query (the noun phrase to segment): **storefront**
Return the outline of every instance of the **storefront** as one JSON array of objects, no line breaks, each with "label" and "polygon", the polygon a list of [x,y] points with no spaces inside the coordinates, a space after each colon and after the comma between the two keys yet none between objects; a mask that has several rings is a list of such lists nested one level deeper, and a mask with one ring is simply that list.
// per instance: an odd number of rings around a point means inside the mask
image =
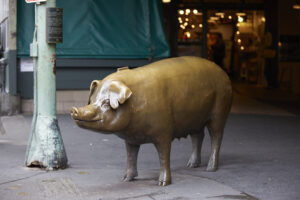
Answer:
[{"label": "storefront", "polygon": [[[129,66],[130,67],[138,67],[163,58],[169,57],[170,53],[168,44],[165,38],[161,17],[161,0],[155,0],[144,1],[136,0],[115,0],[109,1],[103,0],[99,1],[87,0],[86,1],[76,0],[69,1],[57,0],[57,6],[63,9],[63,44],[57,44],[56,55],[57,59],[56,63],[57,69],[56,77],[58,90],[77,90],[88,89],[92,80],[101,79],[113,72],[119,67]],[[18,0],[17,27],[17,40],[18,74],[17,89],[22,98],[32,98],[33,92],[33,62],[29,55],[29,45],[32,41],[34,28],[34,4],[26,4],[24,0]]]},{"label": "storefront", "polygon": [[[268,85],[266,78],[267,62],[272,62],[272,69],[269,76],[278,76],[278,63],[273,61],[278,59],[277,49],[278,39],[278,26],[274,21],[278,20],[277,1],[249,0],[205,0],[199,1],[185,0],[171,2],[165,5],[165,11],[169,14],[173,12],[176,17],[176,22],[166,21],[167,27],[172,31],[167,31],[172,51],[172,56],[178,56],[189,55],[207,58],[215,62],[227,72],[232,78],[264,86]],[[276,4],[273,7],[269,4]],[[171,38],[176,37],[176,41]]]}]

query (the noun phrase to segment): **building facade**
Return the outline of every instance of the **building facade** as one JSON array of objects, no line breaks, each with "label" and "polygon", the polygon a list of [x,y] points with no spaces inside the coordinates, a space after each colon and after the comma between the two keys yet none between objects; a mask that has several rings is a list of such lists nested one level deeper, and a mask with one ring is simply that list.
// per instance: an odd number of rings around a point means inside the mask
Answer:
[{"label": "building facade", "polygon": [[[63,43],[57,45],[57,69],[58,111],[67,112],[69,107],[76,102],[76,98],[81,99],[79,103],[84,103],[85,99],[80,96],[86,96],[91,80],[100,79],[113,72],[120,66],[138,67],[165,57],[189,55],[204,57],[212,60],[216,57],[214,51],[217,38],[221,36],[224,47],[217,51],[222,58],[222,67],[234,80],[242,80],[260,87],[281,88],[299,96],[300,92],[300,10],[294,6],[295,1],[291,0],[180,0],[172,0],[162,4],[160,0],[136,0],[124,1],[120,0],[106,1],[80,1],[76,2],[57,0],[57,6],[64,8],[63,31]],[[29,45],[32,41],[34,26],[34,4],[25,4],[25,0],[3,0],[0,7],[1,37],[1,107],[2,113],[11,114],[20,111],[30,112],[32,108],[33,84],[33,64],[29,54]]]}]

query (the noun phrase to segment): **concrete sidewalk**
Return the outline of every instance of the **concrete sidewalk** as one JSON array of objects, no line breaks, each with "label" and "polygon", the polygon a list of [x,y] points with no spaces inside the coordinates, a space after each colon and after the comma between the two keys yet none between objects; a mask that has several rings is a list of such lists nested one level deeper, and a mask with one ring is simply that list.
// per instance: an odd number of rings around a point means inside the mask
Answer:
[{"label": "concrete sidewalk", "polygon": [[27,168],[23,166],[27,140],[30,129],[30,116],[25,117],[21,116],[2,117],[2,121],[6,134],[1,136],[0,143],[1,152],[0,193],[1,200],[24,199],[32,200],[51,199],[135,199],[143,200],[152,199],[243,199],[255,199],[230,187],[208,178],[203,177],[200,173],[196,176],[180,172],[185,165],[186,160],[181,161],[181,166],[173,170],[173,184],[167,187],[163,187],[157,186],[157,182],[159,170],[158,159],[154,148],[150,145],[145,145],[148,150],[141,152],[139,161],[143,163],[137,180],[133,182],[122,182],[126,158],[124,145],[122,141],[113,135],[104,135],[92,133],[84,134],[87,131],[82,131],[73,124],[69,116],[60,116],[60,122],[69,159],[69,169],[47,172],[40,169],[32,168]]},{"label": "concrete sidewalk", "polygon": [[138,200],[157,199],[206,199],[219,200],[224,199],[251,200],[258,199],[283,200],[300,199],[300,173],[299,140],[300,118],[284,110],[258,102],[252,99],[246,99],[241,96],[235,96],[234,105],[226,127],[220,158],[220,166],[218,172],[206,172],[205,170],[210,150],[210,145],[209,137],[205,137],[202,154],[202,164],[200,168],[190,169],[185,166],[191,152],[191,144],[190,139],[175,140],[172,144],[171,163],[173,183],[166,187],[157,187],[157,182],[159,170],[159,163],[157,153],[153,145],[149,144],[142,145],[138,161],[139,176],[135,182],[121,182],[126,165],[126,155],[124,142],[116,136],[100,134],[78,128],[69,115],[59,115],[58,119],[69,160],[69,169],[48,172],[38,169],[24,167],[25,153],[32,116],[23,116],[1,117],[1,121],[5,130],[5,135],[0,135],[0,200],[26,199],[30,200],[53,199],[133,199]]},{"label": "concrete sidewalk", "polygon": [[245,98],[250,98],[262,102],[267,105],[273,105],[273,107],[275,107],[286,110],[287,111],[296,115],[300,115],[300,99],[299,95],[294,94],[289,90],[285,90],[281,88],[277,88],[269,89],[253,84],[249,84],[241,82],[234,82],[233,84],[233,88],[236,93]]}]

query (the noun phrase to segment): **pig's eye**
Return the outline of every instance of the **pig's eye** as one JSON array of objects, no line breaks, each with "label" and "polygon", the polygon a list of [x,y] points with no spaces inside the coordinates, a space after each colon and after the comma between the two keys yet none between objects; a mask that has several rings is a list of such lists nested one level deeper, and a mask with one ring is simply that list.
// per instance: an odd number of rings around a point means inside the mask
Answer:
[{"label": "pig's eye", "polygon": [[101,107],[110,108],[109,101],[108,99],[107,99],[103,101],[101,105]]}]

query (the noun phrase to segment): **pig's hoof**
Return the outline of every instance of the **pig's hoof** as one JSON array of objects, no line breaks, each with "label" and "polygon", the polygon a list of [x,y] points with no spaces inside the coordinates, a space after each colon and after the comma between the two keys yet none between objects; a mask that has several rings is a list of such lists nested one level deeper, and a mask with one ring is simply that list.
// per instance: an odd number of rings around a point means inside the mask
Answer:
[{"label": "pig's hoof", "polygon": [[134,180],[134,178],[138,176],[138,173],[136,172],[134,173],[126,173],[123,178],[124,183],[125,182],[128,182]]},{"label": "pig's hoof", "polygon": [[158,185],[161,186],[166,186],[170,184],[171,184],[171,180],[167,181],[159,181]]},{"label": "pig's hoof", "polygon": [[201,162],[197,161],[190,159],[187,164],[187,167],[191,168],[195,168],[200,167],[200,163]]},{"label": "pig's hoof", "polygon": [[171,184],[171,176],[166,176],[166,174],[162,174],[164,173],[160,174],[158,185],[161,186],[166,186],[170,184]]},{"label": "pig's hoof", "polygon": [[206,169],[206,171],[210,172],[214,172],[217,171],[217,167],[215,166],[210,166],[208,165]]},{"label": "pig's hoof", "polygon": [[217,162],[213,160],[209,160],[206,171],[211,172],[215,172],[218,168],[218,162]]}]

